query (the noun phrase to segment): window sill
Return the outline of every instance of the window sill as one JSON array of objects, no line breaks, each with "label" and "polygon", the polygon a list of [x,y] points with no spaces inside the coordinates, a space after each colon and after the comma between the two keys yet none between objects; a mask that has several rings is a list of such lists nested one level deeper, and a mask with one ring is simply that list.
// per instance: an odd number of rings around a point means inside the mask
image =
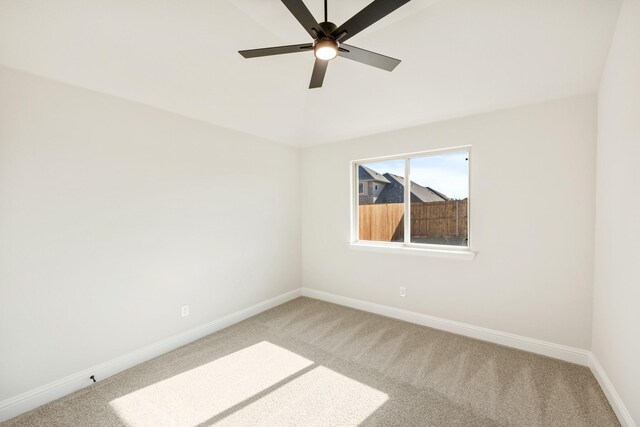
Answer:
[{"label": "window sill", "polygon": [[467,248],[461,249],[448,249],[422,248],[399,245],[395,246],[393,245],[370,243],[354,242],[349,244],[349,248],[353,250],[395,254],[428,256],[432,257],[467,260],[473,260],[476,254],[477,253]]}]

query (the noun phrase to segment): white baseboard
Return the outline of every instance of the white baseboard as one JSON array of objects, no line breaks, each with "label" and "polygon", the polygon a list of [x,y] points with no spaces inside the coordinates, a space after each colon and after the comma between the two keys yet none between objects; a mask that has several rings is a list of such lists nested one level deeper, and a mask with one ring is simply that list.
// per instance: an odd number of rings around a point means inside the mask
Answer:
[{"label": "white baseboard", "polygon": [[638,427],[594,354],[590,351],[547,342],[539,340],[458,322],[387,306],[342,296],[326,292],[302,287],[301,292],[303,296],[321,300],[401,320],[503,345],[559,359],[589,367],[594,375],[623,427]]},{"label": "white baseboard", "polygon": [[600,363],[593,353],[590,353],[589,362],[589,366],[591,370],[611,405],[620,422],[623,427],[637,427],[629,412],[621,399]]},{"label": "white baseboard", "polygon": [[294,290],[259,303],[208,323],[155,343],[136,350],[119,357],[65,377],[0,402],[0,422],[7,420],[92,384],[89,376],[95,375],[97,379],[101,380],[118,373],[215,332],[300,296],[300,289]]},{"label": "white baseboard", "polygon": [[567,361],[585,366],[589,366],[589,357],[590,351],[557,344],[504,332],[494,330],[440,318],[410,311],[351,298],[303,287],[301,291],[303,296],[321,300],[401,320],[482,340]]},{"label": "white baseboard", "polygon": [[300,288],[275,297],[161,341],[39,387],[0,402],[0,423],[92,384],[88,377],[94,375],[101,380],[241,321],[293,299],[301,295],[421,325],[548,356],[589,367],[603,390],[623,427],[637,427],[631,416],[599,362],[590,351],[574,348],[449,320],[333,294],[308,288]]}]

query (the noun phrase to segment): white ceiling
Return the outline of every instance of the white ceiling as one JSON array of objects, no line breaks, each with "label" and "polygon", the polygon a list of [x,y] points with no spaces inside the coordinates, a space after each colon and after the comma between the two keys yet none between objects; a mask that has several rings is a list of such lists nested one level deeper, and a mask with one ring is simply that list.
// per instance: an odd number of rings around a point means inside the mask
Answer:
[{"label": "white ceiling", "polygon": [[[297,146],[335,141],[495,109],[596,91],[616,21],[621,0],[414,0],[350,40],[350,44],[403,60],[392,74],[341,58],[330,62],[323,89],[307,89],[313,63],[312,52],[246,60],[236,50],[307,42],[311,39],[279,0],[94,0],[0,0],[0,64],[79,86],[133,100],[201,120]],[[329,0],[329,19],[339,25],[370,2],[366,0]],[[305,0],[315,17],[322,20],[322,0]]]}]

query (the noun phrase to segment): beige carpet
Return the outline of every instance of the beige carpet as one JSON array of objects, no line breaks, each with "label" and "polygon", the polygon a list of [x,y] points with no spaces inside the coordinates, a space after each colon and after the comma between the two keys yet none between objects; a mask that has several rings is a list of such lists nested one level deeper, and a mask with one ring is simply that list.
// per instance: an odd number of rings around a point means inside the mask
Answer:
[{"label": "beige carpet", "polygon": [[584,367],[307,298],[299,298],[103,381],[7,422],[1,426],[254,426],[258,425],[343,426],[357,425],[406,426],[613,426],[619,425],[606,399],[589,370]]}]

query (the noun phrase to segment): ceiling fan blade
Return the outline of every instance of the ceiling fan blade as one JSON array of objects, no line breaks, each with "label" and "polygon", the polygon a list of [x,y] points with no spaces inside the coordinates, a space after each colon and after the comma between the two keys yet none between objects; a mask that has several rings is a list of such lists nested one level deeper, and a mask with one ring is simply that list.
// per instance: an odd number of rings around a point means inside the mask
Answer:
[{"label": "ceiling fan blade", "polygon": [[238,51],[244,58],[250,58],[284,54],[301,52],[308,51],[313,49],[313,44],[307,43],[303,44],[281,46],[265,48],[246,50]]},{"label": "ceiling fan blade", "polygon": [[300,23],[306,31],[310,34],[312,38],[316,39],[319,35],[322,36],[324,35],[320,26],[316,20],[303,2],[302,0],[282,0],[283,3]]},{"label": "ceiling fan blade", "polygon": [[[345,41],[397,9],[411,0],[375,0],[332,32],[331,36],[338,38],[341,43]],[[341,37],[338,37],[345,32],[347,33]]]},{"label": "ceiling fan blade", "polygon": [[338,53],[340,56],[368,65],[388,71],[393,71],[397,65],[401,62],[400,60],[349,45],[345,44],[342,44]]},{"label": "ceiling fan blade", "polygon": [[322,86],[327,67],[329,61],[321,60],[316,58],[313,70],[309,88],[318,88]]}]

